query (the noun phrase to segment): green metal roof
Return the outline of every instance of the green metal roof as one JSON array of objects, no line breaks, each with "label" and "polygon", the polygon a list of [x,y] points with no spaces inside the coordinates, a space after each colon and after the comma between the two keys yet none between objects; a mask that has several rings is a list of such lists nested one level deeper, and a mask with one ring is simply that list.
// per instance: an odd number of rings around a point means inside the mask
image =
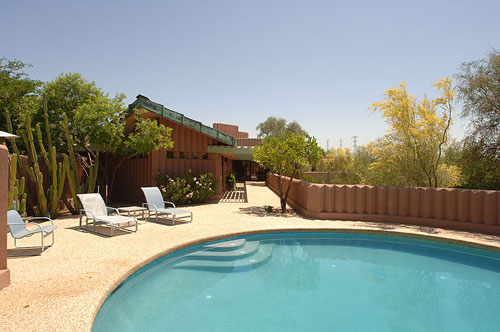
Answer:
[{"label": "green metal roof", "polygon": [[229,135],[224,134],[215,129],[202,124],[201,122],[186,117],[182,114],[167,108],[160,104],[153,102],[148,98],[139,94],[136,100],[131,104],[129,106],[128,117],[133,113],[135,109],[140,107],[157,114],[163,117],[176,122],[197,131],[207,135],[219,141],[232,146],[236,146],[236,139]]},{"label": "green metal roof", "polygon": [[209,145],[208,148],[207,152],[211,153],[230,154],[234,156],[237,160],[253,160],[253,151],[251,147],[237,146],[221,146]]}]

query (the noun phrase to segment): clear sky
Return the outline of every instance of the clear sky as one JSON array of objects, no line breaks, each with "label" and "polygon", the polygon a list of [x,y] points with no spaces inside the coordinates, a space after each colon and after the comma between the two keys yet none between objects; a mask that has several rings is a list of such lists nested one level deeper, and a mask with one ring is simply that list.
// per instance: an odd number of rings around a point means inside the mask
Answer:
[{"label": "clear sky", "polygon": [[[408,82],[409,92],[421,98],[425,92],[432,98],[433,92],[432,83],[440,78],[457,73],[463,62],[484,58],[489,51],[500,48],[500,1],[438,1],[301,1],[203,0],[199,1],[121,0],[80,1],[0,0],[2,11],[0,23],[0,56],[34,64],[28,72],[32,78],[48,81],[65,72],[78,72],[112,95],[123,92],[130,104],[140,94],[208,125],[217,122],[237,124],[241,130],[256,134],[255,126],[271,115],[297,121],[325,147],[328,138],[331,146],[339,146],[340,139],[349,147],[352,136],[357,136],[358,146],[385,134],[386,125],[378,114],[373,114],[366,110],[375,101],[380,100],[384,91],[402,81]],[[452,131],[455,137],[462,137],[466,122],[458,119],[461,105],[457,105],[457,121]]]}]

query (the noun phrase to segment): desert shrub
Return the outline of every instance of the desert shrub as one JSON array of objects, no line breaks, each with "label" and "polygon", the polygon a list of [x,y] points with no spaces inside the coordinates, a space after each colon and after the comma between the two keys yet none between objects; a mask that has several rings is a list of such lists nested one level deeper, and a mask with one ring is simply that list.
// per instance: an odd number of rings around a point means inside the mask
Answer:
[{"label": "desert shrub", "polygon": [[235,190],[234,189],[236,185],[236,179],[234,174],[232,173],[230,173],[226,178],[226,183],[229,191]]},{"label": "desert shrub", "polygon": [[167,174],[157,174],[155,177],[157,184],[160,189],[165,200],[173,202],[176,204],[197,203],[205,202],[215,195],[217,187],[217,182],[214,178],[212,173],[209,172],[201,175],[194,175],[190,171],[184,175],[180,176],[171,176]]}]

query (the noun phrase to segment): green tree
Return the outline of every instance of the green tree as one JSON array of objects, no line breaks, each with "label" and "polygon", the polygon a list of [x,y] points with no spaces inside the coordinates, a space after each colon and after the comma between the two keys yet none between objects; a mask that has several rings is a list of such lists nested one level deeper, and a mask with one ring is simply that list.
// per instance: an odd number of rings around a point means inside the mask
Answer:
[{"label": "green tree", "polygon": [[161,148],[170,148],[174,145],[170,138],[171,130],[153,120],[143,117],[136,112],[127,119],[128,109],[124,104],[125,94],[118,94],[113,98],[96,86],[95,82],[90,82],[77,73],[65,73],[45,85],[44,90],[47,100],[50,122],[56,126],[54,131],[57,143],[62,149],[69,150],[67,146],[68,141],[64,131],[64,117],[66,117],[69,136],[75,147],[78,162],[85,172],[90,175],[90,166],[96,162],[99,154],[99,183],[108,185],[111,193],[117,170],[125,160]]},{"label": "green tree", "polygon": [[54,143],[58,149],[67,151],[67,143],[62,124],[63,122],[63,114],[65,114],[68,120],[70,134],[75,144],[81,147],[88,153],[89,137],[97,133],[95,131],[90,134],[88,127],[75,124],[75,117],[92,109],[92,114],[98,113],[102,113],[102,123],[105,123],[109,115],[119,107],[125,97],[124,95],[117,95],[114,99],[110,99],[108,95],[98,88],[94,82],[89,82],[77,73],[65,73],[44,85],[43,92],[47,101],[49,121],[54,128]]},{"label": "green tree", "polygon": [[483,59],[462,64],[462,71],[457,76],[459,84],[457,89],[463,104],[462,116],[471,119],[468,133],[465,140],[462,164],[465,182],[464,186],[471,188],[488,189],[500,189],[500,137],[499,133],[500,123],[500,51],[493,50]]},{"label": "green tree", "polygon": [[104,172],[104,183],[109,184],[109,192],[112,192],[113,187],[117,171],[124,161],[139,155],[145,154],[161,148],[166,149],[172,148],[174,143],[171,137],[172,129],[158,123],[154,120],[141,116],[140,112],[136,113],[133,120],[133,125],[128,127],[126,125],[127,119],[125,118],[117,124],[119,135],[110,140],[102,143],[102,148],[104,152],[103,164]]},{"label": "green tree", "polygon": [[5,58],[0,58],[0,130],[7,131],[7,124],[6,111],[8,111],[12,121],[13,131],[17,132],[22,125],[23,121],[20,116],[24,111],[32,109],[38,88],[42,84],[38,81],[30,79],[28,75],[22,70],[32,66],[17,60],[8,60]]},{"label": "green tree", "polygon": [[268,136],[274,136],[278,137],[281,136],[287,132],[291,132],[295,133],[299,135],[307,135],[307,132],[301,128],[301,127],[295,120],[287,124],[286,120],[282,118],[277,118],[272,116],[267,118],[264,122],[261,123],[255,128],[259,131],[258,136],[260,138],[264,138]]},{"label": "green tree", "polygon": [[440,96],[431,100],[425,97],[419,102],[407,92],[406,84],[402,83],[395,88],[388,89],[385,93],[383,102],[375,102],[370,108],[375,112],[380,112],[389,126],[388,134],[375,143],[374,151],[375,161],[369,166],[369,171],[365,179],[370,184],[423,186],[435,187],[440,186],[453,186],[458,184],[460,176],[458,168],[452,165],[447,165],[442,162],[443,150],[448,145],[449,135],[449,129],[452,123],[452,117],[454,94],[450,78],[445,78],[434,84]]},{"label": "green tree", "polygon": [[484,152],[483,146],[472,140],[466,140],[464,142],[463,147],[458,156],[460,158],[456,164],[459,166],[462,172],[462,176],[463,182],[460,187],[468,189],[500,190],[500,178],[499,174],[500,170],[500,163],[495,158]]},{"label": "green tree", "polygon": [[[317,163],[321,157],[322,151],[318,145],[315,138],[297,134],[292,132],[288,132],[280,137],[272,136],[267,136],[263,141],[261,145],[256,147],[254,151],[255,158],[262,167],[269,169],[272,175],[277,181],[282,213],[286,213],[286,205],[290,188],[291,181],[305,168],[309,165]],[[290,178],[286,180],[285,176]]]}]

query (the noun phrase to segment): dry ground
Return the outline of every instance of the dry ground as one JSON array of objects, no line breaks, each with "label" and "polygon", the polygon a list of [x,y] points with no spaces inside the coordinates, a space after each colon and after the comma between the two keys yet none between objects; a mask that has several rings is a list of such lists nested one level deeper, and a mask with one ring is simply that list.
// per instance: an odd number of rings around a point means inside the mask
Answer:
[{"label": "dry ground", "polygon": [[[112,290],[129,275],[146,264],[166,254],[185,246],[210,240],[251,232],[294,230],[346,230],[407,233],[416,236],[427,236],[463,241],[500,248],[500,237],[413,226],[392,224],[319,220],[304,218],[291,212],[283,216],[278,213],[265,211],[267,206],[279,207],[279,199],[262,183],[248,183],[248,203],[217,203],[187,207],[194,212],[194,222],[186,224],[168,225],[141,221],[138,232],[130,234],[118,234],[111,238],[80,230],[78,226],[78,218],[69,217],[56,220],[55,245],[39,256],[12,258],[8,259],[12,282],[10,286],[0,292],[0,330],[4,332],[11,331],[89,331],[96,313],[103,301]],[[13,248],[13,243],[9,243],[9,248]]]}]

